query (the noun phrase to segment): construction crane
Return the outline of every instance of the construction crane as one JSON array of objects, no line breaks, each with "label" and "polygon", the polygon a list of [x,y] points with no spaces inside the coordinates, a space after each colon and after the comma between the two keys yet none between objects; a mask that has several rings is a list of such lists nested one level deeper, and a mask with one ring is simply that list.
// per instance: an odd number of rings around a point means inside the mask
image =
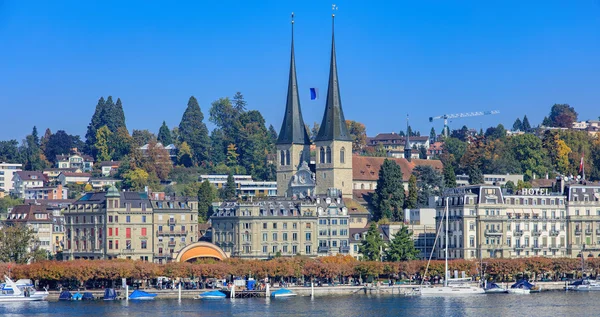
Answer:
[{"label": "construction crane", "polygon": [[497,110],[493,110],[491,111],[481,111],[464,113],[452,114],[446,114],[429,118],[430,123],[434,121],[432,120],[443,119],[444,119],[444,128],[443,132],[444,136],[448,136],[449,130],[448,123],[448,119],[452,119],[470,117],[478,116],[491,115],[499,114],[500,112]]}]

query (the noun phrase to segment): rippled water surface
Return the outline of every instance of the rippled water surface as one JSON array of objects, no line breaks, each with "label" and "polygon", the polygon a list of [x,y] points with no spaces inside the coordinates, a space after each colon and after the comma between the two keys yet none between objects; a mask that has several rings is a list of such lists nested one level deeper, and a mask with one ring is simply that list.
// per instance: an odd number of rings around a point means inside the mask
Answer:
[{"label": "rippled water surface", "polygon": [[206,301],[196,300],[159,300],[144,302],[123,301],[107,302],[100,301],[88,302],[42,302],[20,303],[0,303],[0,316],[142,316],[146,317],[157,316],[308,316],[474,316],[600,316],[600,292],[584,293],[546,292],[541,294],[521,295],[505,295],[501,294],[470,297],[438,298],[406,297],[387,295],[378,296],[359,295],[309,298],[301,297],[282,299],[266,299],[262,298]]}]

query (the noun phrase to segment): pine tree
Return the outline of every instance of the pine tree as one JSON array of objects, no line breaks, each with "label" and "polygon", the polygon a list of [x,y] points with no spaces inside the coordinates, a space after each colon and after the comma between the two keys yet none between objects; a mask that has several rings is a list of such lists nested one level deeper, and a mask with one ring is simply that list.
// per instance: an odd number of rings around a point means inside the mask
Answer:
[{"label": "pine tree", "polygon": [[159,130],[157,138],[159,143],[160,142],[165,146],[167,146],[174,143],[173,142],[170,131],[164,120]]},{"label": "pine tree", "polygon": [[476,166],[468,166],[467,171],[469,176],[469,180],[470,184],[483,184],[483,175],[480,169]]},{"label": "pine tree", "polygon": [[[103,117],[105,116],[106,110],[106,104],[105,100],[102,96],[98,101],[96,106],[95,111],[88,126],[86,136],[86,144],[89,149],[94,149],[94,145],[96,142],[96,133],[98,129],[104,125],[104,121]],[[93,150],[89,152],[96,151]]]},{"label": "pine tree", "polygon": [[230,200],[236,197],[236,184],[234,180],[233,174],[231,171],[228,176],[227,181],[225,185],[222,189],[220,195],[223,200]]},{"label": "pine tree", "polygon": [[206,222],[210,216],[210,213],[212,209],[212,203],[215,198],[215,193],[213,185],[206,179],[201,185],[198,194],[198,221],[202,223]]},{"label": "pine tree", "polygon": [[432,127],[430,131],[430,142],[436,142],[436,140],[437,136],[434,128]]},{"label": "pine tree", "polygon": [[204,116],[195,97],[191,96],[188,102],[187,107],[182,117],[179,127],[180,136],[182,142],[187,142],[191,149],[194,156],[195,163],[200,163],[209,159],[209,152],[210,142],[207,128],[203,121]]},{"label": "pine tree", "polygon": [[404,204],[404,191],[401,168],[396,162],[388,159],[385,159],[380,169],[376,188],[373,201],[375,210],[374,215],[374,221],[385,218],[395,221],[399,221],[402,220],[402,208]]},{"label": "pine tree", "polygon": [[449,162],[444,164],[443,171],[443,176],[444,184],[445,188],[453,188],[457,187],[455,171],[451,163]]},{"label": "pine tree", "polygon": [[359,245],[359,253],[363,255],[363,260],[368,261],[381,261],[382,249],[384,248],[385,244],[383,240],[380,235],[379,231],[375,223],[373,221],[369,228],[365,237],[361,242],[361,245]]},{"label": "pine tree", "polygon": [[526,132],[530,132],[531,130],[531,126],[528,119],[526,115],[525,115],[522,121],[522,131]]},{"label": "pine tree", "polygon": [[117,101],[114,107],[113,122],[112,121],[113,126],[111,130],[111,132],[115,133],[118,129],[122,127],[126,129],[127,129],[124,111],[121,100],[120,98],[117,98]]},{"label": "pine tree", "polygon": [[417,185],[417,180],[415,176],[416,175],[411,175],[409,179],[408,188],[408,196],[405,202],[405,209],[413,209],[417,207],[418,190]]},{"label": "pine tree", "polygon": [[210,154],[210,161],[215,165],[225,162],[226,158],[225,150],[226,148],[224,145],[225,140],[224,137],[223,132],[220,128],[215,128],[212,132],[210,138],[211,143]]},{"label": "pine tree", "polygon": [[512,129],[514,131],[524,131],[523,128],[523,124],[520,119],[521,118],[517,118],[513,124]]},{"label": "pine tree", "polygon": [[236,92],[236,93],[233,98],[234,106],[235,109],[240,113],[244,112],[246,109],[247,102],[245,101],[243,96],[241,92]]},{"label": "pine tree", "polygon": [[385,252],[385,256],[386,260],[391,262],[406,261],[412,260],[416,259],[420,252],[414,247],[414,242],[412,238],[412,232],[408,230],[408,227],[403,225],[399,231],[395,234],[393,239],[389,243]]}]

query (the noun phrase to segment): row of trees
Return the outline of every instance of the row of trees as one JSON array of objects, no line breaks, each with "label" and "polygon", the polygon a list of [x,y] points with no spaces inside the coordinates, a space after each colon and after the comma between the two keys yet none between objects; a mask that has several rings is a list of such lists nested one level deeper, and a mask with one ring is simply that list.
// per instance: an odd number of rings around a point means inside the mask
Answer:
[{"label": "row of trees", "polygon": [[[16,278],[28,278],[39,281],[43,285],[48,282],[78,281],[82,285],[89,281],[118,280],[122,278],[146,280],[162,276],[173,278],[227,278],[231,276],[250,276],[259,279],[268,277],[277,280],[302,279],[314,278],[334,280],[340,280],[348,278],[387,277],[395,279],[412,278],[419,279],[424,276],[427,269],[427,278],[444,277],[444,261],[431,261],[428,268],[427,261],[420,260],[400,262],[358,261],[350,256],[336,256],[313,258],[294,256],[296,257],[276,258],[267,261],[230,259],[221,262],[211,261],[201,261],[193,263],[178,263],[158,264],[140,261],[118,260],[41,261],[26,265],[22,264],[0,263],[0,274],[12,276]],[[568,258],[525,258],[523,259],[487,259],[484,264],[486,278],[498,281],[514,281],[517,276],[525,274],[533,278],[547,277],[558,278],[566,274],[578,274],[581,260]],[[476,261],[462,260],[449,261],[449,270],[464,271],[472,277],[480,273],[480,263]],[[587,265],[586,273],[596,276],[600,271],[600,259],[592,258],[586,261]]]}]

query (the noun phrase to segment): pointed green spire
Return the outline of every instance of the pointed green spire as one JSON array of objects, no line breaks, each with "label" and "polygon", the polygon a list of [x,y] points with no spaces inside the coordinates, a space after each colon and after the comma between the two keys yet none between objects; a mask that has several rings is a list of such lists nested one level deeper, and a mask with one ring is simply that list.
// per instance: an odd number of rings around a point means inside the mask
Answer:
[{"label": "pointed green spire", "polygon": [[299,98],[296,72],[294,46],[294,15],[292,12],[292,31],[291,52],[291,56],[286,107],[284,118],[277,142],[277,144],[310,144],[310,139],[306,130],[302,115]]},{"label": "pointed green spire", "polygon": [[332,14],[332,44],[329,79],[328,88],[325,111],[319,131],[314,141],[330,141],[335,140],[348,141],[352,141],[351,137],[348,131],[345,123],[345,119],[342,108],[337,69],[334,29],[334,22],[335,16]]}]

